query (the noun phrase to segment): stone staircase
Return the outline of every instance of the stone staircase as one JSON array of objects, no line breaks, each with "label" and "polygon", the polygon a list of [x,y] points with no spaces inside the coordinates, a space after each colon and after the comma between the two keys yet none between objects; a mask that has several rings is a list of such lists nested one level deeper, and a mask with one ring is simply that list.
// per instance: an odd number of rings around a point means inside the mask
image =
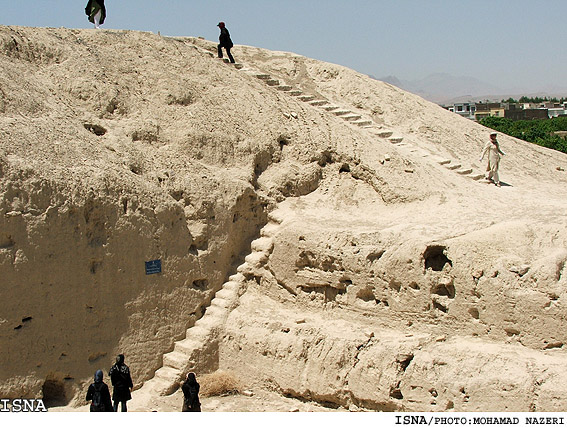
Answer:
[{"label": "stone staircase", "polygon": [[191,327],[187,329],[185,338],[176,342],[172,351],[163,355],[163,365],[155,372],[154,377],[145,383],[137,394],[149,396],[159,396],[170,395],[176,391],[184,380],[187,373],[191,371],[202,373],[210,372],[217,369],[219,356],[218,342],[222,336],[223,328],[230,312],[237,307],[240,296],[245,292],[247,280],[253,276],[255,272],[266,264],[274,246],[273,238],[279,227],[281,222],[274,214],[270,214],[268,223],[261,229],[259,238],[251,242],[251,252],[245,258],[244,263],[237,267],[237,271],[222,286],[206,309],[204,315]]}]

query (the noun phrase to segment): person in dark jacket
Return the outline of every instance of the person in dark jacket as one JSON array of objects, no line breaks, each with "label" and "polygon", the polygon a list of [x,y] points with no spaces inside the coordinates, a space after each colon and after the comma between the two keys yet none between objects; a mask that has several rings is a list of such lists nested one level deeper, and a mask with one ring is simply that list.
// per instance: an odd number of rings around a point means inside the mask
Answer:
[{"label": "person in dark jacket", "polygon": [[85,12],[88,17],[89,21],[94,24],[96,29],[100,29],[99,25],[103,24],[105,20],[106,16],[106,11],[104,3],[104,0],[89,0],[85,8]]},{"label": "person in dark jacket", "polygon": [[226,51],[231,63],[236,63],[230,51],[233,46],[233,43],[230,37],[229,31],[226,27],[224,22],[219,22],[217,25],[220,29],[221,32],[219,37],[218,54],[218,58],[223,58],[223,54],[222,50],[223,46],[226,50]]},{"label": "person in dark jacket", "polygon": [[192,373],[188,373],[186,380],[182,386],[182,391],[184,395],[184,399],[183,403],[182,412],[201,412],[201,404],[198,397],[200,386],[196,379],[195,373],[190,372]]},{"label": "person in dark jacket", "polygon": [[131,399],[131,389],[133,386],[129,368],[124,362],[124,355],[122,353],[116,357],[116,363],[111,368],[109,373],[113,387],[113,391],[114,411],[118,412],[118,404],[122,402],[121,408],[122,412],[127,412],[127,401]]},{"label": "person in dark jacket", "polygon": [[94,382],[89,386],[86,397],[86,401],[91,401],[90,412],[113,412],[114,410],[112,404],[108,386],[103,381],[103,374],[102,370],[97,370],[94,376]]}]

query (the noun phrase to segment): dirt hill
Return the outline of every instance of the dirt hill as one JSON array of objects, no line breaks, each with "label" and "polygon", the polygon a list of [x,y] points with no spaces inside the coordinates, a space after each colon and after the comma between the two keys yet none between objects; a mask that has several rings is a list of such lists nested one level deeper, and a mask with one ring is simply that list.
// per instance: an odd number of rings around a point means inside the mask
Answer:
[{"label": "dirt hill", "polygon": [[[178,383],[189,369],[200,375],[224,368],[239,377],[245,387],[332,408],[427,411],[559,411],[565,408],[566,279],[567,241],[567,155],[499,135],[503,152],[500,189],[481,178],[485,165],[477,160],[489,130],[413,95],[343,67],[289,53],[235,46],[236,67],[215,58],[216,44],[198,38],[169,38],[141,32],[0,27],[0,303],[0,396],[5,397],[43,397],[49,405],[84,406],[84,392],[99,367],[107,373],[117,353],[124,353],[136,386],[131,410],[169,410],[168,397],[178,397]],[[144,262],[161,259],[162,273],[147,275]]]}]

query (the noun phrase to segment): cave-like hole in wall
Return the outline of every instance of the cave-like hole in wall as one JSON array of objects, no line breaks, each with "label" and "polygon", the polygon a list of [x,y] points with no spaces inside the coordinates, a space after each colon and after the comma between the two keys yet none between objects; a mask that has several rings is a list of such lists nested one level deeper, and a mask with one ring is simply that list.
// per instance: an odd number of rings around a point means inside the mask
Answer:
[{"label": "cave-like hole in wall", "polygon": [[447,265],[448,266],[452,267],[452,262],[446,255],[446,247],[439,245],[433,245],[427,247],[423,255],[423,257],[425,264],[425,269],[431,269],[434,271],[443,271]]},{"label": "cave-like hole in wall", "polygon": [[194,280],[192,284],[192,287],[200,290],[206,290],[208,286],[208,280],[206,279],[197,279],[199,280]]},{"label": "cave-like hole in wall", "polygon": [[68,404],[68,399],[67,397],[65,385],[63,380],[48,376],[45,381],[42,387],[43,401],[46,407],[50,407],[61,406]]}]

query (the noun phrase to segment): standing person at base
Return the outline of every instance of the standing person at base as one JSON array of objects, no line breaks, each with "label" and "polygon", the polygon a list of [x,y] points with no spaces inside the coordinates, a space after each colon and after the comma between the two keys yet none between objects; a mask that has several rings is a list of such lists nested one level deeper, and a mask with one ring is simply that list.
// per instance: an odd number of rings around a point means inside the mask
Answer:
[{"label": "standing person at base", "polygon": [[497,140],[497,133],[490,133],[490,140],[484,147],[480,157],[478,161],[482,161],[485,155],[488,154],[488,160],[486,172],[486,178],[491,181],[497,186],[500,187],[501,186],[499,178],[499,165],[501,157],[506,154],[500,150],[499,144]]},{"label": "standing person at base", "polygon": [[118,404],[122,402],[121,408],[122,412],[127,412],[127,401],[131,399],[131,389],[133,386],[129,368],[124,362],[124,354],[119,354],[116,358],[116,363],[111,368],[109,374],[113,388],[114,411],[118,412]]},{"label": "standing person at base", "polygon": [[89,386],[86,397],[86,401],[91,401],[90,412],[113,412],[114,410],[112,404],[109,390],[107,385],[103,381],[103,374],[102,370],[97,370],[94,376],[94,382]]},{"label": "standing person at base", "polygon": [[200,388],[199,384],[196,380],[195,374],[191,372],[192,373],[188,373],[186,380],[182,386],[182,391],[184,395],[184,399],[183,403],[182,412],[201,412],[201,404],[198,396]]},{"label": "standing person at base", "polygon": [[217,25],[220,29],[221,32],[219,37],[218,54],[218,58],[223,58],[223,54],[222,50],[223,46],[226,50],[228,56],[231,63],[236,63],[230,51],[233,46],[233,43],[230,37],[229,31],[226,27],[224,22],[219,22]]},{"label": "standing person at base", "polygon": [[106,8],[105,10],[104,0],[89,0],[85,8],[85,12],[88,17],[89,21],[95,25],[95,29],[100,29],[99,25],[101,25],[104,23],[106,16]]}]

